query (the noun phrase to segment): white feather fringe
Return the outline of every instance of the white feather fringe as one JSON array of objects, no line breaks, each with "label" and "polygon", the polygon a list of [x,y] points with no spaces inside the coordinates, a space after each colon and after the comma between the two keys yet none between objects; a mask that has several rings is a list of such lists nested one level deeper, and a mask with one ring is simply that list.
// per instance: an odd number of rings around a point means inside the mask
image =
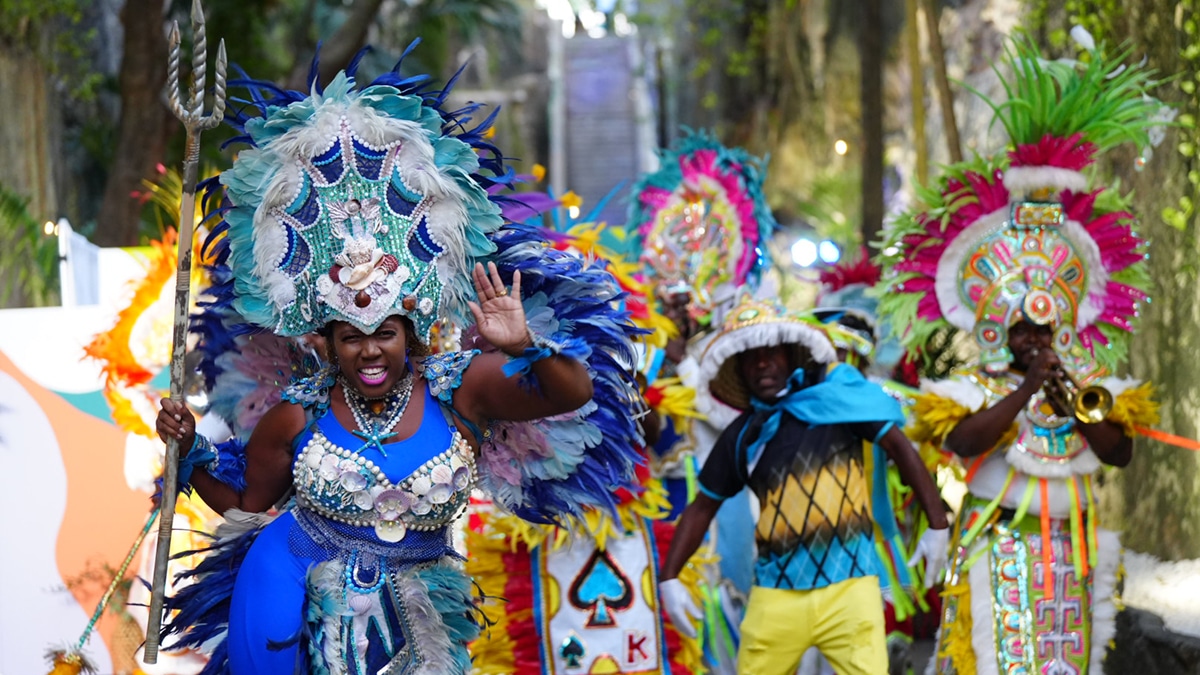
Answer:
[{"label": "white feather fringe", "polygon": [[1109,641],[1114,637],[1116,630],[1115,620],[1117,612],[1115,598],[1116,578],[1121,556],[1121,549],[1118,535],[1114,532],[1097,528],[1097,559],[1093,565],[1091,653],[1088,672],[1103,675],[1104,671],[1103,665]]},{"label": "white feather fringe", "polygon": [[340,561],[334,560],[313,565],[309,573],[307,582],[308,590],[308,602],[317,604],[321,609],[322,622],[325,635],[320,646],[326,667],[333,673],[348,672],[348,666],[342,656],[342,644],[343,640],[341,618],[351,613],[343,599],[343,579],[345,567]]},{"label": "white feather fringe", "polygon": [[985,406],[986,398],[984,390],[968,378],[959,376],[952,376],[951,378],[942,380],[933,380],[923,379],[920,386],[921,392],[935,395],[955,402],[973,412],[981,410]]},{"label": "white feather fringe", "polygon": [[218,525],[215,534],[219,540],[227,540],[241,535],[253,530],[260,529],[271,523],[278,516],[265,513],[253,512],[247,512],[237,508],[230,508],[222,514],[224,521]]},{"label": "white feather fringe", "polygon": [[1115,398],[1125,392],[1135,388],[1141,385],[1142,381],[1138,379],[1129,377],[1122,378],[1122,377],[1111,376],[1101,380],[1099,384],[1110,391]]},{"label": "white feather fringe", "polygon": [[412,632],[411,643],[413,650],[421,655],[422,664],[417,670],[413,671],[413,675],[446,675],[457,671],[452,655],[453,645],[440,613],[435,609],[426,587],[414,570],[397,577],[397,591],[408,615]]},{"label": "white feather fringe", "polygon": [[975,307],[959,298],[959,272],[966,258],[978,245],[982,239],[1007,226],[1009,210],[1007,206],[981,217],[961,232],[954,240],[949,243],[939,260],[935,280],[935,290],[940,309],[949,323],[965,331],[971,331],[976,323]]},{"label": "white feather fringe", "polygon": [[1010,193],[1016,195],[1047,187],[1076,192],[1082,192],[1087,189],[1088,183],[1085,175],[1075,170],[1051,166],[1016,166],[1008,168],[1004,173],[1003,182]]},{"label": "white feather fringe", "polygon": [[1018,444],[1014,443],[1007,448],[1005,458],[1009,465],[1021,472],[1035,477],[1054,479],[1066,479],[1079,475],[1087,475],[1099,470],[1102,464],[1090,448],[1086,448],[1068,462],[1062,463],[1056,463],[1043,461],[1034,456],[1022,451]]},{"label": "white feather fringe", "polygon": [[795,321],[780,321],[754,325],[717,335],[703,352],[700,361],[697,392],[702,388],[707,389],[727,359],[747,350],[784,344],[800,344],[809,350],[813,359],[820,363],[830,363],[836,360],[836,352],[831,342],[819,329]]},{"label": "white feather fringe", "polygon": [[1075,321],[1075,329],[1080,330],[1093,324],[1103,311],[1109,275],[1103,264],[1099,246],[1082,225],[1075,221],[1069,220],[1063,223],[1061,230],[1065,237],[1074,244],[1075,250],[1082,260],[1087,274],[1087,288],[1082,290],[1086,294],[1079,304]]}]

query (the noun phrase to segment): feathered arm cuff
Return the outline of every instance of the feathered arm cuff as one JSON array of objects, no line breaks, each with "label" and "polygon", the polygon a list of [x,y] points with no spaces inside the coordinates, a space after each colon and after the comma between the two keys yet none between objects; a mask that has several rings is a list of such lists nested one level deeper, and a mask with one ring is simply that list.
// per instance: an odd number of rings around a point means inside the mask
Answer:
[{"label": "feathered arm cuff", "polygon": [[528,388],[536,388],[536,383],[532,371],[533,364],[556,355],[563,355],[579,361],[585,361],[592,351],[585,341],[580,338],[574,338],[568,337],[562,340],[548,339],[530,330],[530,336],[533,346],[526,348],[520,356],[508,356],[508,362],[501,368],[506,377],[521,375],[521,384]]},{"label": "feathered arm cuff", "polygon": [[233,489],[240,494],[245,491],[246,485],[245,481],[246,461],[245,443],[240,439],[236,437],[214,445],[217,457],[215,464],[207,469],[210,476]]},{"label": "feathered arm cuff", "polygon": [[974,411],[954,400],[931,393],[920,393],[915,396],[912,410],[914,421],[907,434],[915,442],[928,443],[941,448],[945,439],[962,420],[971,415]]},{"label": "feathered arm cuff", "polygon": [[[962,420],[979,411],[967,407],[957,400],[932,393],[920,393],[915,396],[912,410],[915,421],[905,432],[914,441],[937,449],[944,452],[944,443],[946,438]],[[1015,420],[997,443],[996,447],[1003,447],[1013,443],[1018,433],[1018,427]]]}]

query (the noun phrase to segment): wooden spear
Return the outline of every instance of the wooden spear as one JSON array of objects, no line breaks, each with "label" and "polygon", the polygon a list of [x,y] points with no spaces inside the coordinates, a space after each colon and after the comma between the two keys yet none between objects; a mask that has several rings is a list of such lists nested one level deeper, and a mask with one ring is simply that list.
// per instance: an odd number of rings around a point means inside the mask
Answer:
[{"label": "wooden spear", "polygon": [[[170,371],[170,399],[183,403],[185,378],[184,366],[190,303],[190,287],[196,188],[197,184],[201,133],[218,125],[223,118],[225,103],[226,54],[223,40],[218,44],[213,111],[207,116],[204,111],[207,55],[205,22],[200,0],[192,0],[191,17],[194,40],[191,83],[186,101],[181,100],[179,69],[181,42],[178,22],[173,25],[169,39],[170,43],[168,82],[170,108],[185,127],[186,135],[179,225],[178,258]],[[146,640],[143,658],[145,663],[156,664],[160,644],[170,547],[177,494],[179,441],[169,438],[165,456],[158,539],[152,584]]]}]

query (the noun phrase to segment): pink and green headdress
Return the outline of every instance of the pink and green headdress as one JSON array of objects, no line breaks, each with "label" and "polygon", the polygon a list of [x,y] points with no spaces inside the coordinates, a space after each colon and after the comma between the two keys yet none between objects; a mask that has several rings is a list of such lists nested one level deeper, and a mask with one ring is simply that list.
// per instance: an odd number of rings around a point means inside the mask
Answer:
[{"label": "pink and green headdress", "polygon": [[691,294],[694,307],[703,314],[709,312],[725,297],[732,303],[736,298],[735,288],[756,283],[767,263],[766,243],[777,226],[763,196],[762,185],[765,172],[763,162],[740,149],[728,149],[705,133],[688,132],[675,150],[662,151],[660,169],[644,176],[633,188],[628,225],[635,238],[648,279],[661,293],[680,291]]},{"label": "pink and green headdress", "polygon": [[473,108],[448,113],[442,106],[447,91],[425,91],[425,77],[404,79],[392,71],[364,88],[356,85],[353,66],[323,89],[313,85],[310,93],[284,91],[262,82],[239,82],[252,93],[249,103],[232,121],[250,147],[240,151],[233,166],[219,177],[227,202],[218,234],[224,232],[237,298],[235,309],[251,323],[285,336],[309,333],[336,319],[372,333],[387,316],[402,315],[411,319],[422,342],[441,316],[465,320],[465,299],[473,292],[468,272],[475,260],[496,250],[486,236],[503,224],[499,209],[485,189],[505,176],[500,154],[481,138],[491,119],[472,131],[463,130]]},{"label": "pink and green headdress", "polygon": [[1045,61],[1027,39],[1012,40],[1004,59],[1009,72],[1000,72],[1010,99],[1002,103],[989,103],[1008,132],[1012,146],[1005,156],[971,161],[948,167],[935,185],[918,191],[922,207],[899,218],[884,244],[884,282],[880,308],[907,347],[919,347],[940,327],[952,326],[971,333],[981,349],[984,366],[1003,371],[1011,357],[1007,348],[1007,329],[1021,319],[1055,328],[1055,349],[1111,368],[1124,359],[1140,301],[1146,300],[1145,242],[1134,232],[1134,216],[1117,191],[1089,187],[1092,181],[1084,172],[1100,153],[1128,141],[1143,149],[1151,143],[1151,130],[1164,121],[1162,104],[1145,93],[1154,86],[1153,73],[1139,64],[1121,65],[1128,52],[1110,60],[1093,45],[1089,62]]}]

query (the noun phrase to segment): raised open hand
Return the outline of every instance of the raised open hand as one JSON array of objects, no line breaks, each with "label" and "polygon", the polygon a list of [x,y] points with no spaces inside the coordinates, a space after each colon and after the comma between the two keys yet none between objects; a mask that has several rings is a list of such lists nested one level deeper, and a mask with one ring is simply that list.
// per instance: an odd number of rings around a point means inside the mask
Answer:
[{"label": "raised open hand", "polygon": [[519,355],[527,347],[532,346],[526,322],[524,310],[520,300],[520,271],[514,271],[511,293],[505,286],[500,278],[495,264],[489,262],[487,270],[478,262],[473,270],[473,279],[479,302],[467,302],[474,317],[479,334],[500,350],[512,355]]}]

